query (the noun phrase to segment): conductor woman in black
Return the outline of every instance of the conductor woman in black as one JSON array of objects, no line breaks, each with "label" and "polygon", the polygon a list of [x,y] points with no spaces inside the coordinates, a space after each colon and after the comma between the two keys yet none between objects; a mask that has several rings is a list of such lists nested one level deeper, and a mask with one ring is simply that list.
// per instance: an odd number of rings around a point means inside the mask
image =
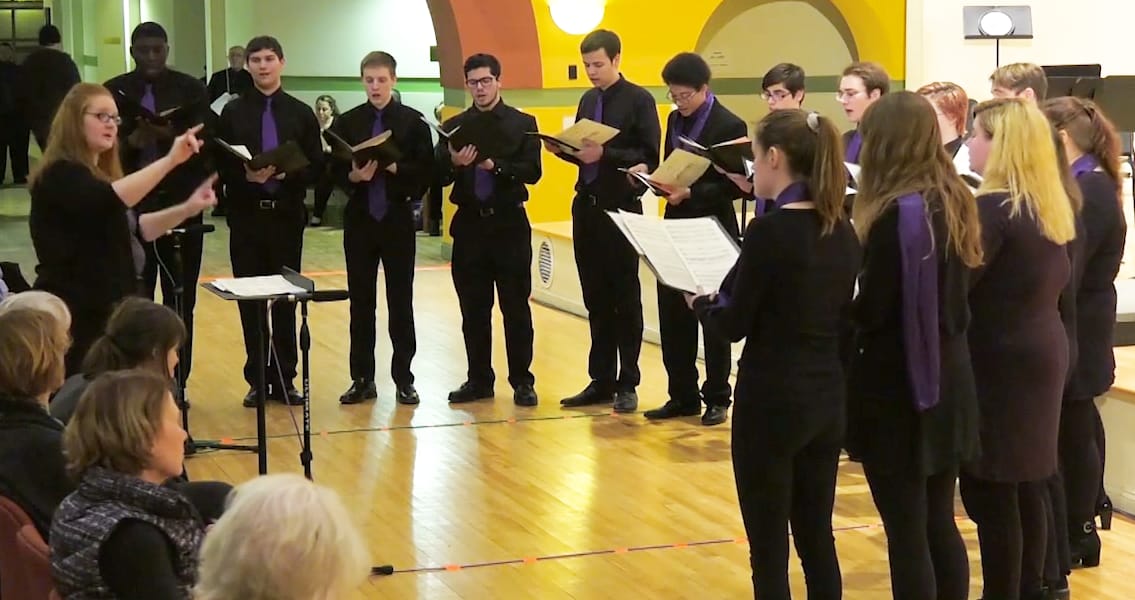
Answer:
[{"label": "conductor woman in black", "polygon": [[436,153],[441,185],[454,185],[450,200],[459,207],[449,228],[453,238],[452,275],[462,314],[462,326],[469,368],[467,381],[448,396],[452,404],[493,397],[495,377],[492,367],[492,313],[494,286],[500,299],[509,368],[508,380],[514,391],[514,403],[520,406],[536,406],[535,379],[530,370],[533,353],[533,331],[531,311],[528,301],[531,291],[531,229],[523,206],[528,197],[527,185],[536,184],[542,173],[539,140],[524,133],[538,130],[535,118],[506,104],[500,97],[501,66],[496,56],[476,53],[465,61],[463,69],[475,105],[443,124],[444,131],[452,131],[474,118],[493,118],[509,152],[496,156],[482,154],[473,145],[455,149],[445,138],[439,142]]},{"label": "conductor woman in black", "polygon": [[586,143],[579,152],[568,153],[549,143],[544,146],[558,157],[580,167],[572,209],[574,251],[591,333],[591,344],[588,367],[591,382],[577,395],[560,400],[565,408],[613,402],[615,412],[635,412],[638,404],[636,390],[641,378],[638,361],[641,348],[643,324],[638,255],[604,211],[624,210],[642,213],[640,194],[620,169],[642,164],[652,172],[659,164],[660,128],[656,102],[647,90],[626,80],[620,73],[621,43],[617,35],[609,30],[596,30],[586,36],[580,46],[583,62],[593,88],[582,96],[576,114],[576,120],[589,119],[620,129],[620,133],[604,145]]},{"label": "conductor woman in black", "polygon": [[[272,166],[255,171],[226,152],[218,159],[226,189],[227,219],[230,229],[230,254],[234,275],[238,277],[278,275],[284,266],[300,271],[304,227],[307,222],[304,200],[307,188],[322,170],[323,158],[318,122],[310,107],[281,89],[281,74],[285,64],[283,49],[275,37],[259,36],[248,42],[246,57],[254,88],[225,106],[218,122],[217,136],[230,144],[245,145],[254,157],[291,141],[296,142],[310,163],[308,167],[292,173],[277,173]],[[244,376],[251,387],[242,404],[247,407],[256,407],[258,393],[255,383],[258,371],[273,357],[266,374],[270,397],[296,406],[303,403],[302,397],[294,386],[297,362],[295,304],[283,302],[274,304],[272,311],[272,340],[267,340],[267,327],[257,333],[258,312],[264,304],[256,302],[239,302],[239,308],[246,352]],[[274,351],[260,356],[258,336],[262,336]]]},{"label": "conductor woman in black", "polygon": [[412,203],[422,197],[431,182],[433,146],[429,128],[418,111],[400,103],[393,94],[396,77],[396,61],[389,53],[377,51],[366,55],[359,66],[368,101],[340,116],[332,126],[333,132],[353,146],[387,131],[403,155],[397,162],[381,167],[374,160],[362,165],[343,162],[336,167],[350,196],[344,215],[344,249],[350,298],[350,372],[353,383],[340,398],[342,404],[356,404],[375,397],[376,289],[379,263],[384,270],[390,336],[393,349],[391,372],[399,404],[413,405],[419,402],[411,367],[416,345],[413,305],[413,285],[415,261],[415,227]]},{"label": "conductor woman in black", "polygon": [[[651,420],[702,414],[701,403],[707,405],[701,422],[705,425],[716,425],[725,421],[732,394],[729,379],[732,364],[731,347],[727,340],[711,336],[704,339],[706,380],[699,390],[697,364],[698,342],[698,323],[696,315],[689,309],[681,292],[659,284],[657,288],[660,336],[664,363],[669,379],[669,399],[662,407],[646,411],[644,415]],[[668,116],[665,140],[665,157],[685,146],[679,138],[683,136],[705,146],[746,137],[746,123],[722,105],[709,88],[711,69],[702,57],[693,53],[681,53],[670,60],[662,70],[662,79],[669,87],[669,97],[678,107]],[[729,235],[738,240],[739,232],[733,201],[742,196],[742,192],[728,177],[714,169],[710,169],[690,187],[678,190],[666,197],[665,219],[714,217]]]},{"label": "conductor woman in black", "polygon": [[845,424],[845,382],[840,353],[840,336],[859,266],[859,244],[842,208],[847,180],[840,135],[833,122],[817,113],[783,110],[770,113],[757,125],[753,146],[756,196],[775,199],[776,210],[748,224],[739,259],[717,296],[686,296],[709,335],[732,342],[746,340],[738,366],[732,432],[733,466],[742,515],[749,540],[755,597],[765,600],[790,599],[788,576],[788,525],[802,564],[811,600],[840,599],[842,584],[831,525],[837,471]]},{"label": "conductor woman in black", "polygon": [[861,463],[886,532],[893,598],[907,600],[966,600],[969,590],[969,566],[965,545],[956,526],[954,510],[955,484],[961,464],[978,456],[978,407],[967,339],[969,272],[982,261],[981,230],[974,198],[954,168],[951,155],[941,143],[935,109],[926,98],[908,91],[885,95],[867,109],[858,129],[864,139],[860,158],[863,169],[852,218],[863,247],[863,262],[853,312],[855,339],[849,374],[847,447],[851,458]]},{"label": "conductor woman in black", "polygon": [[117,301],[141,292],[140,280],[146,257],[141,242],[155,240],[180,222],[197,215],[217,201],[211,187],[215,178],[205,179],[176,206],[138,216],[133,209],[165,176],[199,152],[202,142],[196,137],[201,127],[194,127],[174,140],[166,154],[143,168],[124,177],[117,148],[119,117],[115,101],[107,89],[95,84],[77,84],[67,93],[52,123],[47,149],[30,180],[31,205],[28,225],[38,260],[36,287],[61,297],[72,313],[71,335],[73,342],[67,356],[67,375],[77,373],[88,348],[100,335]]},{"label": "conductor woman in black", "polygon": [[1103,474],[1097,426],[1099,415],[1094,399],[1108,390],[1114,381],[1115,361],[1113,352],[1114,320],[1117,299],[1114,284],[1124,252],[1126,225],[1121,204],[1120,142],[1113,126],[1092,101],[1064,96],[1046,101],[1041,107],[1056,129],[1083,199],[1081,214],[1083,226],[1074,272],[1079,280],[1076,291],[1076,339],[1077,357],[1061,410],[1059,451],[1066,498],[1072,563],[1095,567],[1100,561],[1100,542],[1095,523],[1096,504]]}]

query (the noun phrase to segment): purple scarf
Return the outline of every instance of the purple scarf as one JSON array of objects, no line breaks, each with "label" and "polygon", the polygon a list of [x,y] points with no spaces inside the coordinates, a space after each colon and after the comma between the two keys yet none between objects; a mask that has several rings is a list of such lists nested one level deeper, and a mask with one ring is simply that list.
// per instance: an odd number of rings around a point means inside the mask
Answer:
[{"label": "purple scarf", "polygon": [[1071,166],[1071,170],[1074,178],[1078,179],[1085,174],[1095,171],[1100,166],[1098,160],[1093,156],[1089,154],[1085,154],[1073,162]]},{"label": "purple scarf", "polygon": [[774,201],[775,208],[779,209],[788,204],[808,199],[809,195],[808,185],[802,181],[796,181],[788,186],[778,195]]},{"label": "purple scarf", "polygon": [[924,199],[921,194],[913,193],[902,196],[897,200],[899,215],[898,231],[901,254],[902,302],[902,323],[907,366],[915,407],[920,413],[934,407],[939,403],[941,370],[938,319],[938,273],[937,254]]},{"label": "purple scarf", "polygon": [[862,135],[856,130],[848,142],[845,151],[845,161],[854,164],[859,164],[859,157],[862,145]]},{"label": "purple scarf", "polygon": [[715,97],[711,91],[707,91],[707,95],[706,99],[703,103],[691,116],[694,120],[692,125],[688,131],[680,131],[681,114],[677,111],[671,113],[670,121],[667,127],[672,148],[679,148],[681,144],[679,137],[683,135],[690,140],[697,141],[708,121],[708,117],[715,102]]}]

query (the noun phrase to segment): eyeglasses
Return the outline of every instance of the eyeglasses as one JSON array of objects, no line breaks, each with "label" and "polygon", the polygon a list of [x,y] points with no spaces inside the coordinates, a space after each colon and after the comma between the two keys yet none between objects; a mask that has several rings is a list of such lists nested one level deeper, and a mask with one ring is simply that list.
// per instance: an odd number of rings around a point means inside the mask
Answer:
[{"label": "eyeglasses", "polygon": [[86,112],[87,115],[95,116],[102,124],[110,124],[121,125],[122,119],[119,115],[103,112],[96,113]]},{"label": "eyeglasses", "polygon": [[781,90],[777,90],[769,93],[769,91],[762,92],[761,96],[765,101],[769,101],[774,99],[778,101],[784,100],[790,97],[791,93],[787,91]]},{"label": "eyeglasses", "polygon": [[466,84],[468,88],[475,89],[481,87],[487,87],[491,85],[495,80],[495,78],[491,76],[473,80],[466,80]]},{"label": "eyeglasses", "polygon": [[849,90],[841,90],[836,93],[836,97],[837,101],[848,100],[852,99],[865,92],[858,90],[847,89]]},{"label": "eyeglasses", "polygon": [[685,92],[678,94],[668,91],[667,96],[670,100],[676,103],[683,103],[690,100],[692,97],[698,93],[697,91]]}]

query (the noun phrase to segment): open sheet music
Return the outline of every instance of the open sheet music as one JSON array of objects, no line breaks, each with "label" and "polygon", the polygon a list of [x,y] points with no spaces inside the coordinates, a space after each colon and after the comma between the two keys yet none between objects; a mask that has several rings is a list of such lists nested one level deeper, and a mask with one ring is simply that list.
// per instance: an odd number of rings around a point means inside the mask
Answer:
[{"label": "open sheet music", "polygon": [[653,173],[647,174],[636,172],[620,168],[619,170],[637,179],[658,196],[665,197],[680,189],[690,187],[707,171],[711,164],[710,159],[684,150],[679,149],[673,151]]},{"label": "open sheet music", "polygon": [[754,158],[751,140],[747,136],[711,145],[707,147],[685,136],[679,136],[679,141],[694,152],[711,160],[714,164],[728,172],[748,175],[751,174],[751,166]]},{"label": "open sheet music", "polygon": [[689,293],[715,293],[739,256],[739,247],[714,217],[668,220],[621,211],[608,214],[643,258],[661,284]]},{"label": "open sheet music", "polygon": [[255,297],[272,296],[286,294],[304,294],[308,292],[285,279],[282,275],[272,275],[268,276],[246,277],[240,278],[215,280],[212,285],[222,291],[241,297]]},{"label": "open sheet music", "polygon": [[535,136],[545,141],[550,142],[569,152],[577,152],[583,148],[584,140],[589,140],[598,145],[604,145],[618,134],[620,130],[589,119],[581,119],[557,135],[549,135],[538,132],[526,132],[526,134]]}]

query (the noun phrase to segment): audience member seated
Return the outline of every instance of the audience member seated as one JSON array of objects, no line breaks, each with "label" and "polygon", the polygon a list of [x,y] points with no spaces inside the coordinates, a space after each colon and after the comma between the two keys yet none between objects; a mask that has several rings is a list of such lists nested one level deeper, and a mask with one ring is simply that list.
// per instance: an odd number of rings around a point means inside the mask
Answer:
[{"label": "audience member seated", "polygon": [[162,483],[181,474],[187,435],[180,425],[179,410],[169,389],[169,379],[144,369],[105,373],[94,380],[83,395],[64,433],[63,446],[69,472],[79,482],[77,490],[64,499],[52,522],[50,541],[53,579],[62,598],[89,597],[150,600],[188,599],[196,578],[197,554],[207,524],[196,507],[182,493]]},{"label": "audience member seated", "polygon": [[68,343],[67,329],[60,326],[51,314],[28,307],[10,308],[10,300],[0,307],[0,494],[12,500],[28,514],[39,532],[46,539],[54,510],[75,487],[66,473],[61,447],[62,425],[47,413],[48,396],[63,383],[64,359]]},{"label": "audience member seated", "polygon": [[71,317],[70,312],[63,300],[51,293],[38,290],[29,290],[10,295],[0,302],[0,314],[12,310],[27,308],[47,313],[54,318],[57,325],[63,328],[63,332],[68,338],[71,324]]},{"label": "audience member seated", "polygon": [[50,403],[50,413],[65,424],[69,422],[82,394],[93,379],[104,372],[140,368],[167,378],[171,383],[178,360],[178,350],[186,339],[186,329],[177,314],[168,307],[140,297],[129,297],[120,303],[109,320],[101,337],[95,341],[84,359],[82,372],[68,378]]},{"label": "audience member seated", "polygon": [[262,476],[236,487],[224,516],[209,531],[201,551],[199,581],[195,590],[197,600],[327,600],[344,597],[365,580],[368,572],[368,559],[363,541],[336,493],[294,474]]}]

